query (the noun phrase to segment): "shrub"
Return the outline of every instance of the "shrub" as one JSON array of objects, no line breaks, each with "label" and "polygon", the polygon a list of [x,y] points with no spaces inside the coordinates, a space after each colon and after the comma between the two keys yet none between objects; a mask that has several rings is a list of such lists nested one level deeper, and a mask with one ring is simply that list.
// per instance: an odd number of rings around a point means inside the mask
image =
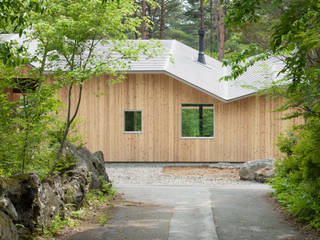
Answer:
[{"label": "shrub", "polygon": [[[43,82],[41,87],[36,90],[30,89],[23,90],[20,99],[16,101],[10,101],[8,97],[4,92],[8,89],[17,87],[15,81],[8,79],[0,83],[0,172],[0,176],[9,176],[24,172],[38,172],[42,178],[49,172],[56,154],[64,127],[64,121],[60,120],[60,116],[58,112],[62,105],[55,95],[55,87],[44,83]],[[70,160],[62,156],[60,165],[65,167]],[[73,142],[79,139],[74,135],[70,134],[68,141]],[[72,126],[73,130],[76,127]]]},{"label": "shrub", "polygon": [[274,189],[274,195],[281,205],[287,208],[289,212],[293,214],[298,221],[303,221],[307,223],[312,227],[320,230],[320,147],[320,120],[316,118],[311,118],[303,127],[293,130],[295,131],[279,137],[278,146],[281,152],[285,155],[276,161],[275,177],[272,179],[271,184]]}]

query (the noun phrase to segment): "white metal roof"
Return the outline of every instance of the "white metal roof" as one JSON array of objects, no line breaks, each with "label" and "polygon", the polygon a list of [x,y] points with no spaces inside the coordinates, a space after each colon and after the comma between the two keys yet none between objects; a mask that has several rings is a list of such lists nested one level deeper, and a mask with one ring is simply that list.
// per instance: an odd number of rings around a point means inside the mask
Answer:
[{"label": "white metal roof", "polygon": [[[262,60],[249,68],[247,72],[234,81],[219,81],[222,77],[230,74],[230,69],[223,66],[221,62],[205,55],[206,64],[197,63],[198,51],[176,40],[160,40],[164,49],[162,55],[152,58],[141,57],[138,61],[132,62],[126,72],[131,73],[164,73],[182,82],[225,102],[233,101],[239,99],[255,94],[256,90],[252,88],[245,87],[243,86],[253,85],[259,89],[271,84],[278,77],[277,75],[283,66],[280,60],[274,57],[262,62]],[[1,34],[0,40],[16,40],[21,43],[22,41],[17,34]],[[28,45],[29,52],[35,52],[37,45],[34,41]],[[96,51],[103,51],[106,46],[99,46]]]}]

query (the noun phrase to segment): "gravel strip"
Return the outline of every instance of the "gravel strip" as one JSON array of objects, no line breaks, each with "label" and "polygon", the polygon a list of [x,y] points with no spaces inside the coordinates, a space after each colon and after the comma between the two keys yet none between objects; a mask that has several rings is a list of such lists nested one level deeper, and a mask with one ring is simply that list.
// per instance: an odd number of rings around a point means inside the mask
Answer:
[{"label": "gravel strip", "polygon": [[224,163],[202,164],[191,164],[165,163],[106,163],[105,166],[109,177],[114,184],[140,184],[163,185],[210,185],[208,186],[217,185],[252,185],[261,184],[256,182],[248,181],[244,181],[232,179],[212,178],[203,177],[197,176],[176,176],[164,174],[162,172],[162,168],[165,166],[202,166],[207,165],[211,167],[217,167],[226,168],[239,167],[242,165],[238,163]]}]

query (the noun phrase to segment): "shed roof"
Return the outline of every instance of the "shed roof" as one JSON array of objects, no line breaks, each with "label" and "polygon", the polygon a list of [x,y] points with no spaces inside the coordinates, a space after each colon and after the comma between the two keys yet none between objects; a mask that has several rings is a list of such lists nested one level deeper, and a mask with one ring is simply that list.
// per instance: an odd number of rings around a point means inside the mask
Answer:
[{"label": "shed roof", "polygon": [[[142,57],[137,61],[130,63],[130,68],[125,71],[128,73],[163,73],[212,96],[224,102],[228,102],[247,97],[256,93],[255,89],[244,86],[254,86],[259,89],[269,85],[279,77],[278,74],[283,66],[282,62],[278,59],[273,57],[265,61],[258,62],[242,75],[234,81],[220,81],[221,78],[230,74],[230,68],[223,66],[221,62],[206,55],[205,54],[206,64],[202,64],[197,61],[198,51],[176,40],[160,40],[163,47],[163,53],[159,56],[152,58]],[[0,34],[0,40],[16,40],[21,43],[23,40],[16,34]],[[34,41],[28,44],[29,52],[34,52],[38,44]],[[100,45],[96,51],[103,51],[106,46]],[[134,41],[142,41],[140,40],[131,40]]]}]

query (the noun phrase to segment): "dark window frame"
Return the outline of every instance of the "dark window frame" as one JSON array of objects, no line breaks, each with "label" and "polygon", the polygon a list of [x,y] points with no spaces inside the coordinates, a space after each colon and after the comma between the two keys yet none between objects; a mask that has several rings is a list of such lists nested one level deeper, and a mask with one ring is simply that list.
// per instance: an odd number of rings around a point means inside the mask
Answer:
[{"label": "dark window frame", "polygon": [[39,84],[39,80],[38,79],[28,78],[16,78],[15,81],[18,87],[12,88],[12,92],[15,93],[26,93],[30,91],[35,92]]},{"label": "dark window frame", "polygon": [[[186,139],[214,139],[215,137],[215,130],[214,111],[214,104],[200,104],[182,103],[180,107],[180,124],[181,138]],[[212,136],[183,136],[183,108],[185,107],[199,107],[199,119],[204,119],[203,118],[203,107],[212,107]],[[203,121],[199,121],[199,132],[201,132],[203,131]],[[199,133],[201,134],[203,133]],[[202,118],[201,117],[202,115]]]},{"label": "dark window frame", "polygon": [[[142,116],[142,110],[124,110],[124,133],[142,133],[142,123],[143,125]],[[141,130],[137,130],[139,131],[135,130],[131,131],[132,130],[126,130],[126,113],[128,113],[129,112],[133,112],[133,113],[137,112],[141,114],[140,118],[140,122]],[[134,128],[136,128],[135,126]]]}]

